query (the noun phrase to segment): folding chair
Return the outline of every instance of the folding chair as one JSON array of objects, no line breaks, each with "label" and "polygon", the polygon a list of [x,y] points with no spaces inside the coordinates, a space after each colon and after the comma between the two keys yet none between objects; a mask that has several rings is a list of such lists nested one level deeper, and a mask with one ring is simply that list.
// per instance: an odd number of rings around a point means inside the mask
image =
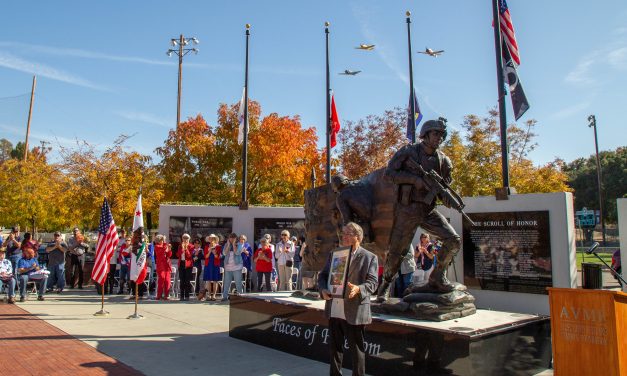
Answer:
[{"label": "folding chair", "polygon": [[145,278],[143,282],[143,283],[146,287],[146,291],[147,293],[149,297],[150,295],[149,291],[150,279],[152,271],[150,267],[147,267],[146,277]]},{"label": "folding chair", "polygon": [[177,298],[178,296],[178,287],[176,275],[177,271],[177,269],[175,266],[171,266],[171,270],[170,283],[171,287],[170,288],[170,294],[169,292],[170,297]]},{"label": "folding chair", "polygon": [[246,280],[248,271],[246,267],[243,267],[242,270],[242,290],[245,294],[246,292]]},{"label": "folding chair", "polygon": [[8,288],[7,284],[3,282],[2,287],[1,289],[0,287],[0,294],[4,294],[6,295],[3,299],[7,301],[8,301],[9,298],[8,293]]},{"label": "folding chair", "polygon": [[292,272],[291,285],[292,283],[292,290],[296,290],[297,288],[298,281],[299,269],[295,267],[293,267]]},{"label": "folding chair", "polygon": [[114,272],[114,289],[119,289],[120,283],[120,272],[121,266],[120,264],[116,264],[116,269]]},{"label": "folding chair", "polygon": [[220,294],[223,290],[224,276],[224,268],[222,267],[220,267],[220,272],[221,278],[218,282],[217,280],[217,284],[220,289]]},{"label": "folding chair", "polygon": [[198,272],[198,271],[197,267],[193,267],[192,270],[192,276],[190,281],[191,289],[191,295],[196,298],[197,297],[195,293],[196,285],[196,279]]},{"label": "folding chair", "polygon": [[30,295],[37,295],[38,293],[37,286],[37,282],[35,281],[28,281],[26,287],[26,292]]}]

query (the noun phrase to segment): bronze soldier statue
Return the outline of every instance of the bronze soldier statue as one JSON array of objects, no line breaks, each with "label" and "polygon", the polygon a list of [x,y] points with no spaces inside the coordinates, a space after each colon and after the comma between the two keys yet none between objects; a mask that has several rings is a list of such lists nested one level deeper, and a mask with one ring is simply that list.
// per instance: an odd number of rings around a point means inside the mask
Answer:
[{"label": "bronze soldier statue", "polygon": [[394,211],[394,222],[391,233],[382,283],[378,292],[378,301],[383,302],[388,299],[391,285],[407,252],[411,250],[411,243],[418,226],[440,239],[442,246],[437,257],[437,264],[428,281],[428,287],[435,292],[451,292],[456,287],[447,279],[446,270],[461,246],[460,238],[442,214],[435,210],[437,197],[448,207],[456,206],[453,198],[444,194],[434,186],[430,174],[441,177],[445,185],[450,184],[452,165],[450,159],[438,149],[447,136],[446,118],[439,119],[426,121],[420,131],[420,142],[403,147],[390,159],[384,175],[398,186],[398,195]]},{"label": "bronze soldier statue", "polygon": [[351,222],[358,223],[364,231],[364,238],[363,242],[367,243],[371,241],[371,226],[373,198],[372,190],[368,183],[362,180],[352,181],[342,174],[332,176],[331,183],[332,188],[336,195],[336,207],[339,212],[338,235],[342,227]]}]

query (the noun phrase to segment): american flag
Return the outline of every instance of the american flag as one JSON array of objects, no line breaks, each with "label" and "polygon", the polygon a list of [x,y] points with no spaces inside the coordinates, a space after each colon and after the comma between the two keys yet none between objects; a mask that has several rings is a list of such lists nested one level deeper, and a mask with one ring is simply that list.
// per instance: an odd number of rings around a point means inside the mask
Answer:
[{"label": "american flag", "polygon": [[103,285],[106,280],[109,269],[109,262],[114,250],[118,243],[118,237],[115,225],[108,202],[105,197],[101,210],[101,213],[96,251],[96,255],[94,267],[92,271],[92,279],[99,284]]},{"label": "american flag", "polygon": [[516,65],[520,65],[520,57],[511,16],[506,3],[506,0],[499,0],[499,19],[501,34],[501,36],[505,42],[509,50],[511,56]]}]

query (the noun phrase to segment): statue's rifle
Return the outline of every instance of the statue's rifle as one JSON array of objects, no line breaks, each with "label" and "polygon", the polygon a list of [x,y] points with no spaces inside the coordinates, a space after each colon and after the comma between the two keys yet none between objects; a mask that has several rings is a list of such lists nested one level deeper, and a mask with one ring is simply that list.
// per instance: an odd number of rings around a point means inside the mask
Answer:
[{"label": "statue's rifle", "polygon": [[460,196],[437,172],[432,169],[427,172],[417,161],[412,158],[408,158],[406,161],[406,165],[414,172],[421,176],[426,185],[430,188],[429,192],[422,201],[428,205],[431,204],[434,198],[438,195],[454,209],[458,211],[462,216],[465,219],[474,226],[474,221],[464,212],[465,204]]}]

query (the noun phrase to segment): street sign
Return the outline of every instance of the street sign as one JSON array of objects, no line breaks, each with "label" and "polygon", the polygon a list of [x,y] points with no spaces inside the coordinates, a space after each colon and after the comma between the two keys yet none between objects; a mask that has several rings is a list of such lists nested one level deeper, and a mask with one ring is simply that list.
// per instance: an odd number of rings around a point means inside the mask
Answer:
[{"label": "street sign", "polygon": [[575,216],[576,226],[583,228],[592,228],[596,226],[600,222],[599,219],[598,210],[590,210],[585,207],[580,211],[576,211]]}]

